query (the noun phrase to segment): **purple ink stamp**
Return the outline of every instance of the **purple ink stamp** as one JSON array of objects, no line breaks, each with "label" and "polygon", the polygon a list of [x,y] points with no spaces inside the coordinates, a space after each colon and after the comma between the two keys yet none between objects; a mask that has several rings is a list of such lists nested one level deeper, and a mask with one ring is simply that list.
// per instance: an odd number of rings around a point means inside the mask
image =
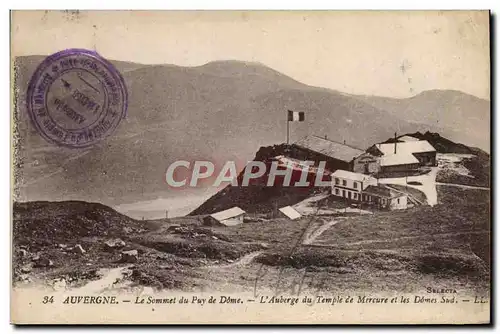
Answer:
[{"label": "purple ink stamp", "polygon": [[95,52],[83,49],[68,49],[54,54],[48,57],[38,66],[28,86],[27,103],[28,112],[33,123],[39,132],[47,141],[63,146],[75,148],[81,148],[93,145],[111,134],[126,115],[128,95],[123,78],[113,65]]}]

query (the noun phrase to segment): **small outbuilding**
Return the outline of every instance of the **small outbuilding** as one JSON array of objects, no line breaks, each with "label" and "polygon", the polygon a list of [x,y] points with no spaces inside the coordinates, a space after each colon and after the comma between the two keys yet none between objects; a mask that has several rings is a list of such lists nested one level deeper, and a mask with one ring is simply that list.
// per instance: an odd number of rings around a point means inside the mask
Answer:
[{"label": "small outbuilding", "polygon": [[212,214],[204,218],[204,224],[213,226],[216,225],[234,226],[243,223],[244,219],[245,211],[238,207],[234,207],[229,209]]},{"label": "small outbuilding", "polygon": [[279,211],[288,218],[292,220],[293,220],[297,219],[301,217],[301,214],[294,209],[294,208],[290,206],[285,206],[287,207],[280,208]]}]

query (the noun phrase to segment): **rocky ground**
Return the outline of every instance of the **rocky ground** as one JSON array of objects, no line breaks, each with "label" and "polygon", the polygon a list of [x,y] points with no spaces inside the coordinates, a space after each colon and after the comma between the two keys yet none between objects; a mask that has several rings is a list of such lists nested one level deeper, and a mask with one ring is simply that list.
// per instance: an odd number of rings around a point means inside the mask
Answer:
[{"label": "rocky ground", "polygon": [[[13,279],[16,286],[40,284],[58,289],[74,289],[95,293],[141,289],[171,289],[187,291],[249,291],[264,289],[293,293],[298,289],[307,290],[337,291],[358,290],[417,292],[429,286],[451,286],[462,290],[487,292],[489,288],[489,240],[488,193],[482,190],[462,190],[444,186],[439,189],[440,203],[433,207],[423,206],[399,212],[374,212],[368,215],[353,212],[312,214],[330,201],[307,201],[300,206],[310,206],[303,217],[294,221],[284,218],[271,218],[267,215],[255,215],[243,224],[231,227],[203,227],[198,216],[149,221],[135,221],[119,214],[112,224],[121,226],[108,229],[108,233],[92,233],[84,225],[76,229],[73,224],[105,225],[100,216],[89,217],[89,213],[82,207],[76,216],[74,207],[67,213],[48,204],[52,212],[44,217],[42,205],[36,203],[37,217],[34,221],[27,205],[16,211],[13,268]],[[109,220],[114,210],[99,207],[101,214]],[[31,228],[33,224],[40,224],[40,216],[47,220],[45,234],[39,226]],[[70,228],[60,229],[53,221],[64,221]],[[88,210],[96,210],[94,204],[80,202],[80,206],[88,206]],[[335,211],[342,203],[333,203]]]}]

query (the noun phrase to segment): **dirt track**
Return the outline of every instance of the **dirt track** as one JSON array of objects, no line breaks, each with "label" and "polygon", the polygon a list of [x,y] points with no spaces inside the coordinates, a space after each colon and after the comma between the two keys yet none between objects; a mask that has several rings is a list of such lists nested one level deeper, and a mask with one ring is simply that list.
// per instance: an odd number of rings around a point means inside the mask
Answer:
[{"label": "dirt track", "polygon": [[231,263],[223,265],[216,265],[206,266],[209,268],[231,268],[239,266],[245,266],[250,264],[255,258],[261,254],[262,254],[262,251],[256,251],[251,253],[250,253],[242,257],[233,263]]},{"label": "dirt track", "polygon": [[316,229],[308,232],[305,236],[303,242],[302,240],[302,244],[307,245],[311,244],[323,233],[331,227],[338,223],[338,221],[333,220],[331,221],[326,223],[322,225]]},{"label": "dirt track", "polygon": [[119,279],[123,278],[124,274],[123,272],[128,268],[126,267],[118,267],[120,268],[106,269],[100,269],[104,274],[99,280],[91,281],[87,284],[80,288],[76,290],[78,293],[85,294],[97,294],[101,293],[105,290],[110,289]]},{"label": "dirt track", "polygon": [[450,183],[446,183],[436,182],[436,185],[456,187],[464,189],[474,189],[490,191],[491,189],[488,187],[473,186],[467,185],[456,184]]}]

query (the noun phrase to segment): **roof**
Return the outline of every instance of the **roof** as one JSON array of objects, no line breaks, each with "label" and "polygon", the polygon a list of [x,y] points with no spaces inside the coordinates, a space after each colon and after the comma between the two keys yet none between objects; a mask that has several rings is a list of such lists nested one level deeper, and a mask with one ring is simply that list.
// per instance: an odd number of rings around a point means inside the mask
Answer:
[{"label": "roof", "polygon": [[301,214],[296,211],[295,209],[290,206],[285,206],[287,207],[280,208],[279,211],[281,212],[289,218],[293,220],[301,217]]},{"label": "roof", "polygon": [[[306,165],[304,160],[301,160],[283,156],[284,155],[280,155],[273,158],[274,160],[278,161],[279,164],[283,165],[287,168],[290,168],[294,170],[298,170],[302,172],[302,171],[306,170],[310,173],[318,173],[318,168],[313,165]],[[324,170],[323,173],[327,175],[332,173],[331,172],[327,170]]]},{"label": "roof", "polygon": [[219,221],[221,221],[238,216],[239,216],[245,213],[245,211],[238,207],[234,207],[223,211],[212,214],[209,216]]},{"label": "roof", "polygon": [[332,175],[332,177],[336,177],[357,181],[364,181],[372,179],[375,180],[374,178],[369,175],[362,174],[360,173],[356,173],[348,171],[337,169]]},{"label": "roof", "polygon": [[[416,141],[398,142],[396,148],[396,154],[402,153],[409,154],[428,152],[436,152],[435,148],[426,140],[419,140],[421,141]],[[394,155],[394,149],[395,143],[385,143],[381,144],[376,144],[377,149],[378,149],[385,155]]]},{"label": "roof", "polygon": [[359,155],[365,151],[348,145],[343,144],[330,140],[315,136],[307,136],[294,143],[298,146],[312,151],[320,153],[329,157],[344,161],[349,162]]},{"label": "roof", "polygon": [[410,164],[419,163],[419,161],[413,154],[409,154],[403,153],[402,154],[398,154],[394,155],[394,154],[381,157],[380,160],[380,165],[382,166],[403,165]]},{"label": "roof", "polygon": [[396,138],[400,141],[407,142],[414,141],[418,141],[421,140],[417,138],[412,136],[406,135]]},{"label": "roof", "polygon": [[395,198],[400,197],[407,196],[406,194],[399,191],[395,191],[395,190],[391,188],[381,184],[377,185],[371,185],[366,188],[363,192],[363,194],[368,194],[373,196],[389,198]]}]

